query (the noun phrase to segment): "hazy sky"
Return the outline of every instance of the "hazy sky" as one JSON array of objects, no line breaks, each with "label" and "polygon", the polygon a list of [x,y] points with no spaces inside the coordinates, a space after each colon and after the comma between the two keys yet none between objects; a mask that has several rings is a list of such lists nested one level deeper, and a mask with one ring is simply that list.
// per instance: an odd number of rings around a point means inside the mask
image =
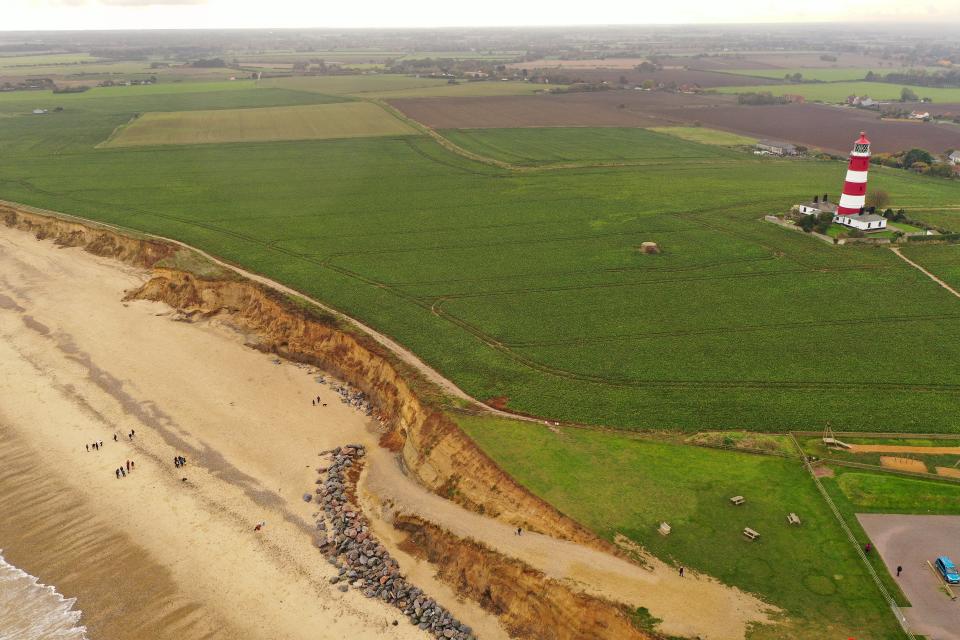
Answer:
[{"label": "hazy sky", "polygon": [[480,3],[448,0],[115,0],[0,0],[0,30],[244,27],[418,27],[527,25],[788,22],[844,21],[897,22],[931,22],[960,21],[960,4],[955,0],[685,0],[593,0],[589,2],[563,2],[539,0],[487,0]]}]

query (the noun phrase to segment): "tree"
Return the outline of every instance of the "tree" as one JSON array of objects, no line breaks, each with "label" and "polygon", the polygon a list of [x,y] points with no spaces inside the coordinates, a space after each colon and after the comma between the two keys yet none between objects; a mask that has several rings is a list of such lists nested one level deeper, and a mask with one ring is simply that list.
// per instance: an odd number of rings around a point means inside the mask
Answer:
[{"label": "tree", "polygon": [[913,90],[908,87],[903,87],[901,91],[901,102],[914,102],[919,99],[917,95]]},{"label": "tree", "polygon": [[912,168],[914,164],[920,162],[928,165],[934,162],[933,156],[925,150],[918,148],[912,148],[903,155],[902,166]]},{"label": "tree", "polygon": [[799,225],[804,231],[808,233],[812,231],[817,222],[814,215],[804,215],[799,221]]},{"label": "tree", "polygon": [[866,202],[868,206],[880,209],[886,208],[890,201],[890,197],[888,193],[881,189],[871,190],[867,195]]}]

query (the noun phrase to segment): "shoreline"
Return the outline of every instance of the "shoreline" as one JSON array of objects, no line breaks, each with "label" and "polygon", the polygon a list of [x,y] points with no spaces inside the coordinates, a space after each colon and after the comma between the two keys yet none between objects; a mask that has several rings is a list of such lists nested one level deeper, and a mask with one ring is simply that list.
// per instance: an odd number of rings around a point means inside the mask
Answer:
[{"label": "shoreline", "polygon": [[[284,362],[246,347],[243,336],[214,322],[193,324],[171,321],[177,314],[161,303],[122,302],[124,291],[141,285],[148,273],[75,249],[64,249],[16,230],[0,228],[0,423],[7,463],[0,468],[0,542],[10,563],[57,589],[66,598],[76,598],[91,640],[134,638],[422,638],[422,633],[407,624],[393,628],[394,612],[355,593],[339,594],[327,580],[335,573],[314,545],[312,515],[317,507],[301,499],[312,487],[318,451],[355,440],[376,444],[375,423],[354,408],[342,403],[330,386],[316,383],[313,368]],[[113,472],[131,458],[136,470],[121,480]],[[85,451],[85,444],[100,440],[105,444],[100,451]],[[189,459],[184,469],[173,467],[174,454]],[[252,531],[258,521],[268,522],[260,533]],[[310,405],[320,395],[327,407]]]}]

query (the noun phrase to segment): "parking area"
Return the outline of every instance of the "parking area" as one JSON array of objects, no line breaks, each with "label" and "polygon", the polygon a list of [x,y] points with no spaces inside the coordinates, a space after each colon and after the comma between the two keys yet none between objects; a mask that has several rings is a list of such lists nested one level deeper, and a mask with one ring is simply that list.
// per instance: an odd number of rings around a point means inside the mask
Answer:
[{"label": "parking area", "polygon": [[[950,556],[956,562],[960,562],[960,516],[889,515],[885,514],[858,514],[857,517],[891,574],[895,576],[897,565],[904,567],[901,576],[896,580],[913,606],[903,609],[913,633],[926,636],[931,640],[960,640],[960,600],[950,600],[941,587],[941,582],[926,565],[940,555]],[[960,594],[960,588],[954,587],[955,593]]]}]

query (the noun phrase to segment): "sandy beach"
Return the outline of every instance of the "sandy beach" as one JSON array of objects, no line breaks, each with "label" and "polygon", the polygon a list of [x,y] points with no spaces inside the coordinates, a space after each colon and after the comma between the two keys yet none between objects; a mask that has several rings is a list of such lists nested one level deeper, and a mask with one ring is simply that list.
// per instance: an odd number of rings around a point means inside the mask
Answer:
[{"label": "sandy beach", "polygon": [[[341,593],[327,582],[334,572],[313,544],[313,506],[301,498],[312,489],[318,452],[351,441],[376,442],[375,424],[360,411],[342,403],[329,386],[317,383],[315,372],[244,347],[244,337],[214,323],[191,324],[171,321],[171,309],[149,302],[123,303],[123,292],[144,282],[147,273],[73,249],[63,249],[20,232],[0,227],[0,441],[7,462],[0,470],[0,544],[8,560],[76,600],[91,638],[421,638],[427,636],[404,621],[394,628],[399,612],[354,592]],[[119,480],[114,471],[130,459],[136,470]],[[184,469],[173,466],[175,454],[188,458]],[[87,451],[85,445],[101,440],[103,449]],[[259,533],[252,530],[260,520],[267,524]],[[310,405],[318,395],[327,406]]]}]

